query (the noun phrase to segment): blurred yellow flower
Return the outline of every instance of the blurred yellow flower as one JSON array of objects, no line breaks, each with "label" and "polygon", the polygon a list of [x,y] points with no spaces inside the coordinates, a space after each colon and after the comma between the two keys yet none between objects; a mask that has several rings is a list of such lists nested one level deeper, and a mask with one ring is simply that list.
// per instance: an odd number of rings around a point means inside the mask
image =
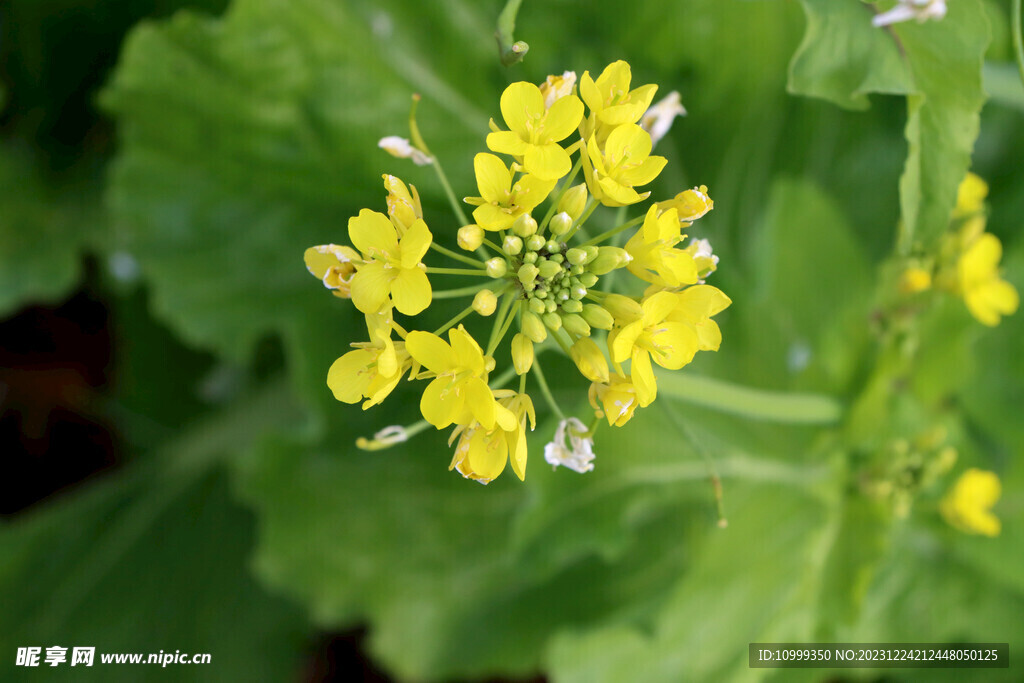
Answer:
[{"label": "blurred yellow flower", "polygon": [[940,503],[940,512],[949,524],[964,532],[989,536],[999,535],[1001,528],[1000,520],[990,511],[1001,496],[1001,485],[998,476],[993,472],[972,468],[963,473]]},{"label": "blurred yellow flower", "polygon": [[959,289],[970,312],[979,322],[992,327],[1000,323],[1001,316],[1013,314],[1019,306],[1019,294],[1011,284],[1000,278],[998,266],[1002,253],[1002,247],[998,238],[989,233],[984,233],[968,246],[957,262],[957,272]]},{"label": "blurred yellow flower", "polygon": [[962,218],[982,211],[984,207],[984,202],[989,190],[987,183],[981,177],[969,171],[958,187],[957,200],[953,214],[953,218]]}]

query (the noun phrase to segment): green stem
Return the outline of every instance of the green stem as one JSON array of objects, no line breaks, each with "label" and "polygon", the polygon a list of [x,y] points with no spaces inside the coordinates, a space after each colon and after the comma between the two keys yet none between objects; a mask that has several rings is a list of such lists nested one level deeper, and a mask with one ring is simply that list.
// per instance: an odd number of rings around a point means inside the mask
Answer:
[{"label": "green stem", "polygon": [[484,283],[465,287],[446,290],[434,291],[432,295],[432,299],[440,299],[455,298],[470,295],[474,295],[482,289],[487,287],[492,283]]},{"label": "green stem", "polygon": [[683,438],[688,441],[698,455],[705,463],[712,486],[717,510],[719,527],[723,528],[729,525],[725,516],[721,478],[714,460],[706,451],[691,430],[688,424],[679,415],[669,402],[658,402],[669,420]]},{"label": "green stem", "polygon": [[535,359],[532,369],[537,378],[539,387],[542,394],[549,405],[560,420],[566,420],[565,416],[555,401],[540,366],[539,362]]},{"label": "green stem", "polygon": [[487,271],[482,269],[468,269],[454,268],[432,267],[427,267],[425,271],[429,274],[469,275],[488,276]]},{"label": "green stem", "polygon": [[527,374],[525,373],[522,375],[520,375],[519,393],[522,394],[526,392],[526,388]]},{"label": "green stem", "polygon": [[437,156],[433,156],[433,161],[432,165],[442,185],[451,206],[460,226],[468,225],[469,221],[448,180],[446,175],[443,170]]},{"label": "green stem", "polygon": [[610,238],[644,221],[645,216],[640,216],[636,218],[609,230],[585,242],[579,246],[583,247],[598,244],[609,238]]},{"label": "green stem", "polygon": [[[500,330],[497,335],[493,335],[488,345],[488,349],[486,355],[490,356],[501,342],[516,316],[516,308],[510,307],[505,320]],[[514,292],[508,295],[509,299],[514,298],[515,294]]]},{"label": "green stem", "polygon": [[488,348],[493,348],[497,346],[496,337],[515,299],[515,292],[511,292],[506,295],[501,304],[499,311],[495,317],[488,343]]},{"label": "green stem", "polygon": [[557,207],[568,190],[571,186],[582,166],[582,155],[577,161],[570,174],[566,180],[558,195],[552,202],[539,227],[538,232],[543,233],[555,213]]},{"label": "green stem", "polygon": [[571,352],[570,347],[564,339],[560,335],[561,330],[550,330],[549,336],[553,338],[556,342],[562,349],[568,357],[571,357]]},{"label": "green stem", "polygon": [[843,415],[843,405],[834,398],[821,395],[770,391],[741,386],[710,378],[677,372],[656,370],[659,393],[672,398],[757,420],[793,424],[836,424]]},{"label": "green stem", "polygon": [[516,17],[522,0],[508,0],[497,21],[497,30],[495,34],[498,45],[500,60],[506,67],[521,61],[525,56],[529,48],[528,44],[523,41],[515,41],[513,36],[515,31]]},{"label": "green stem", "polygon": [[483,244],[485,244],[497,252],[502,256],[507,256],[501,247],[485,237],[483,240]]},{"label": "green stem", "polygon": [[433,335],[438,336],[453,326],[474,311],[474,307],[471,303],[468,307],[454,317],[441,327],[434,331]]},{"label": "green stem", "polygon": [[[620,273],[621,269],[616,269],[607,275],[606,286],[609,291],[615,291],[615,285]],[[627,209],[626,205],[618,208],[616,215],[616,222],[620,223],[624,220]],[[613,237],[611,246],[622,247],[623,235],[620,233]]]},{"label": "green stem", "polygon": [[430,247],[436,251],[449,257],[479,268],[484,268],[484,263],[480,260],[469,257],[446,248],[431,241]]},{"label": "green stem", "polygon": [[1012,20],[1012,29],[1013,41],[1017,66],[1022,82],[1024,84],[1024,39],[1022,39],[1022,28],[1021,24],[1022,4],[1022,0],[1013,0],[1012,12],[1014,16]]}]

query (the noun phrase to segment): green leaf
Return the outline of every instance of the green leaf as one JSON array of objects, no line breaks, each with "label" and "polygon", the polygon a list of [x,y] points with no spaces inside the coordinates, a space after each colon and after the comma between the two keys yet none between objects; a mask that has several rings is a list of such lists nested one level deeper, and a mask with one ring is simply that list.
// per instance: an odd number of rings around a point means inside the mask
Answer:
[{"label": "green leaf", "polygon": [[81,276],[81,253],[98,240],[101,226],[98,205],[78,188],[54,186],[43,179],[31,158],[9,144],[0,146],[0,289],[0,317],[28,304],[57,302],[76,286]]},{"label": "green leaf", "polygon": [[[486,119],[458,90],[480,80],[471,69],[456,87],[435,75],[421,52],[451,29],[408,42],[396,40],[417,18],[395,12],[383,17],[368,6],[313,0],[239,1],[221,21],[181,12],[163,24],[141,24],[127,39],[120,65],[101,101],[118,118],[123,147],[112,172],[109,202],[121,226],[120,247],[135,256],[151,289],[153,310],[188,341],[237,361],[249,357],[260,338],[280,334],[296,380],[307,396],[329,400],[323,381],[330,362],[344,351],[362,321],[350,305],[331,296],[307,272],[301,258],[308,245],[347,242],[346,220],[364,207],[385,211],[382,172],[392,172],[417,185],[425,197],[428,224],[441,241],[453,243],[456,226],[437,208],[440,189],[429,170],[389,156],[375,146],[380,136],[405,133],[411,93],[422,92],[421,124],[431,144],[446,154],[465,150],[473,131],[486,131]],[[471,167],[467,160],[452,175],[464,179]]]},{"label": "green leaf", "polygon": [[899,48],[890,34],[873,26],[871,7],[859,0],[800,0],[807,16],[807,25],[804,37],[790,64],[788,88],[791,93],[827,99],[844,108],[862,110],[869,107],[868,95],[874,93],[905,94],[913,90],[913,78],[908,64],[903,60]]},{"label": "green leaf", "polygon": [[[264,593],[246,573],[254,529],[252,516],[229,501],[225,478],[214,469],[224,456],[239,453],[260,430],[294,421],[294,410],[278,385],[228,412],[203,421],[161,450],[80,494],[58,499],[5,525],[0,540],[5,561],[0,572],[0,591],[5,607],[0,620],[4,651],[27,646],[96,647],[96,665],[81,671],[76,680],[111,680],[111,674],[99,661],[100,653],[163,652],[211,653],[211,664],[189,669],[194,680],[222,680],[239,676],[253,680],[268,676],[278,681],[294,676],[306,624],[298,609]],[[142,667],[132,675],[139,680],[166,680],[167,673],[158,667]]]},{"label": "green leaf", "polygon": [[908,157],[900,184],[902,225],[900,244],[905,253],[917,245],[929,246],[946,230],[958,186],[969,167],[972,149],[979,130],[979,113],[985,100],[982,79],[983,58],[990,39],[987,19],[980,0],[950,3],[947,16],[940,21],[904,22],[885,29],[872,27],[870,9],[859,0],[802,0],[809,21],[805,38],[791,65],[789,87],[792,93],[821,97],[848,108],[866,108],[868,93],[906,94],[908,98],[908,117],[905,134],[908,144]]}]

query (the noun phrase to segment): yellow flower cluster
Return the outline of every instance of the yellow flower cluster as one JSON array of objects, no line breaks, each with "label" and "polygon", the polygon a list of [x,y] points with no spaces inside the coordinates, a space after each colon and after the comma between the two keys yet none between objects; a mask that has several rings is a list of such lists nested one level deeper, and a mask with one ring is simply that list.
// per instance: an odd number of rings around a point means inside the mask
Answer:
[{"label": "yellow flower cluster", "polygon": [[988,326],[997,326],[1002,317],[1016,312],[1020,304],[1018,291],[1000,275],[999,265],[1002,255],[1002,244],[995,235],[985,232],[986,222],[984,203],[988,193],[988,187],[984,180],[969,172],[959,186],[957,202],[951,217],[951,232],[945,236],[937,258],[917,263],[905,269],[901,275],[900,288],[904,293],[913,294],[925,291],[934,286],[962,298],[968,310],[981,323]]},{"label": "yellow flower cluster", "polygon": [[997,475],[993,472],[970,468],[963,473],[940,503],[940,512],[949,524],[967,533],[994,536],[999,535],[1001,528],[1000,520],[990,511],[1001,496],[1001,484]]},{"label": "yellow flower cluster", "polygon": [[[632,86],[630,65],[618,60],[594,79],[585,71],[578,85],[573,71],[550,77],[541,85],[519,81],[508,86],[499,100],[504,128],[492,120],[484,151],[473,158],[478,195],[465,198],[475,222],[466,224],[459,205],[452,205],[461,227],[449,232],[465,254],[438,244],[424,221],[418,193],[394,176],[385,175],[388,215],[365,208],[348,222],[351,247],[328,244],[306,251],[306,266],[335,296],[348,297],[365,316],[370,341],[358,342],[328,370],[328,384],[338,400],[370,407],[384,401],[401,379],[428,380],[419,403],[423,421],[408,428],[388,427],[385,438],[360,443],[381,448],[427,426],[452,430],[449,443],[456,446],[450,467],[467,478],[488,484],[508,465],[523,480],[527,462],[526,430],[536,425],[534,401],[527,389],[527,376],[533,373],[537,391],[563,421],[545,452],[546,461],[582,472],[593,469],[593,434],[602,418],[619,427],[658,396],[655,365],[670,371],[685,367],[701,350],[718,350],[722,335],[713,317],[732,303],[724,293],[705,282],[719,264],[707,240],[691,240],[682,232],[714,207],[704,185],[651,205],[643,215],[627,220],[625,208],[648,198],[652,192],[639,190],[659,176],[667,159],[652,155],[652,125],[660,139],[683,110],[677,92],[652,107],[657,85]],[[588,382],[593,422],[564,417],[543,376],[539,355],[550,348],[564,352]],[[463,312],[433,332],[404,328],[395,321],[395,312],[414,317],[429,308],[433,300],[460,296],[473,299]],[[394,155],[434,166],[446,189],[449,184],[419,134],[414,115],[410,117],[411,141],[391,136],[381,146]],[[435,292],[427,275],[476,276],[478,284]],[[618,224],[592,236],[591,216],[600,205],[615,207]],[[485,348],[462,321],[471,313],[494,319]],[[427,267],[422,260],[430,249],[470,267]],[[508,370],[493,377],[496,353],[511,332]],[[633,276],[635,285],[606,275],[620,270]],[[503,387],[518,375],[518,391]]]}]

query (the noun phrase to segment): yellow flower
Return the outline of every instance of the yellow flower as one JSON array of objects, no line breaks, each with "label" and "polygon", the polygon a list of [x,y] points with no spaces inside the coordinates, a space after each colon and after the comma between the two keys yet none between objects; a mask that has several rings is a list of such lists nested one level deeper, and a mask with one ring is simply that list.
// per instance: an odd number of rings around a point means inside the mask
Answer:
[{"label": "yellow flower", "polygon": [[486,153],[478,153],[474,159],[474,166],[480,197],[466,197],[463,201],[478,207],[472,212],[477,225],[485,230],[496,231],[508,228],[519,217],[530,212],[547,198],[554,187],[556,180],[544,180],[528,173],[513,183],[515,172],[504,164],[499,157]]},{"label": "yellow flower", "polygon": [[932,276],[930,271],[918,266],[912,266],[907,268],[901,273],[899,283],[899,290],[905,294],[914,294],[925,291],[931,288],[932,284]]},{"label": "yellow flower", "polygon": [[609,371],[607,361],[595,342],[588,337],[581,337],[570,348],[570,356],[583,376],[594,382],[609,382]]},{"label": "yellow flower", "polygon": [[384,184],[389,193],[386,200],[388,208],[388,213],[398,229],[400,237],[414,224],[417,219],[422,219],[423,214],[419,195],[415,187],[410,185],[412,193],[399,178],[391,175],[383,174]]},{"label": "yellow flower", "polygon": [[641,400],[641,394],[633,383],[630,375],[615,374],[610,377],[610,381],[606,383],[593,383],[589,390],[589,401],[599,417],[606,417],[610,426],[620,427],[627,423],[632,417],[637,407],[646,407],[654,399],[646,400]]},{"label": "yellow flower", "polygon": [[657,390],[651,360],[668,369],[680,369],[691,361],[700,347],[700,341],[693,325],[686,322],[668,319],[679,305],[678,295],[670,292],[660,292],[646,298],[641,304],[642,312],[641,318],[609,333],[609,347],[615,364],[631,359],[631,372],[638,397],[643,404],[649,404],[656,396]]},{"label": "yellow flower", "polygon": [[721,343],[721,332],[719,326],[711,317],[718,314],[731,304],[731,299],[718,289],[712,286],[703,284],[687,288],[675,294],[677,301],[676,306],[666,319],[672,322],[680,322],[691,326],[697,334],[698,349],[702,351],[717,351]]},{"label": "yellow flower", "polygon": [[640,120],[650,106],[657,89],[657,85],[650,84],[631,90],[631,67],[625,61],[619,60],[607,66],[595,82],[586,70],[580,80],[580,94],[591,113],[582,132],[586,139],[597,131],[599,140],[603,140],[607,133],[603,133],[623,124],[633,124]]},{"label": "yellow flower", "polygon": [[390,309],[365,316],[371,342],[351,344],[357,348],[334,361],[328,372],[327,383],[337,400],[351,404],[356,403],[363,398],[367,399],[362,406],[364,410],[383,401],[392,391],[405,373],[411,366],[411,360],[403,342],[392,342],[391,335],[393,322]]},{"label": "yellow flower", "polygon": [[965,217],[982,211],[984,207],[984,201],[988,193],[988,186],[986,182],[974,173],[969,172],[958,187],[957,202],[953,212],[953,219]]},{"label": "yellow flower", "polygon": [[581,154],[587,183],[592,195],[605,206],[623,206],[637,203],[647,198],[651,192],[637,193],[633,188],[650,182],[659,175],[667,162],[664,157],[650,155],[652,147],[650,135],[639,126],[631,123],[619,126],[612,130],[602,147],[593,133],[588,140],[586,154]]},{"label": "yellow flower", "polygon": [[1001,495],[1001,485],[998,476],[992,472],[971,468],[964,472],[940,503],[940,512],[949,524],[967,533],[995,536],[999,534],[1001,529],[1000,520],[990,511]]},{"label": "yellow flower", "polygon": [[363,313],[374,313],[385,306],[390,296],[396,309],[405,315],[415,315],[428,307],[432,299],[432,290],[421,260],[431,244],[432,236],[425,223],[417,218],[399,240],[396,228],[388,218],[379,212],[363,209],[357,217],[350,218],[348,227],[350,239],[363,255],[364,264],[359,266],[351,281],[351,294],[354,305]]},{"label": "yellow flower", "polygon": [[328,244],[308,248],[304,254],[304,260],[309,272],[322,281],[325,287],[335,295],[341,298],[349,298],[351,294],[351,281],[356,271],[358,265],[362,263],[360,255],[350,247]]},{"label": "yellow flower", "polygon": [[406,349],[413,358],[435,376],[422,395],[420,406],[424,418],[438,429],[457,423],[467,425],[477,420],[487,431],[493,429],[500,412],[496,408],[496,401],[486,381],[488,372],[493,368],[493,359],[484,356],[483,351],[462,325],[449,331],[450,344],[433,334],[419,331],[411,331],[406,337]]},{"label": "yellow flower", "polygon": [[671,209],[659,215],[657,204],[648,209],[642,228],[635,233],[624,247],[633,259],[626,265],[630,272],[641,279],[664,288],[677,288],[683,285],[694,284],[699,280],[698,268],[692,254],[685,250],[675,248],[684,236],[680,232],[680,226],[676,209]]},{"label": "yellow flower", "polygon": [[982,323],[989,326],[995,326],[1000,322],[1001,316],[1013,314],[1019,306],[1019,294],[1011,284],[999,277],[998,265],[1002,255],[1002,247],[998,238],[989,233],[984,233],[968,246],[957,262],[958,287],[971,314]]},{"label": "yellow flower", "polygon": [[455,469],[465,477],[486,484],[493,480],[503,472],[507,462],[511,461],[513,470],[520,480],[524,480],[527,461],[526,423],[529,419],[531,431],[535,426],[536,418],[532,401],[526,393],[521,394],[508,390],[500,390],[495,394],[500,397],[497,407],[499,416],[493,429],[487,429],[477,422],[457,427],[449,440],[449,445],[458,437],[458,443],[449,469]]},{"label": "yellow flower", "polygon": [[659,211],[663,212],[673,209],[677,210],[681,228],[688,228],[693,222],[707,214],[714,207],[714,203],[708,195],[708,190],[707,186],[702,185],[678,194],[672,199],[656,203]]},{"label": "yellow flower", "polygon": [[576,130],[583,116],[583,103],[574,94],[556,98],[548,108],[545,103],[545,97],[538,86],[527,82],[517,82],[508,86],[501,96],[500,105],[503,117],[510,130],[493,132],[487,136],[487,147],[493,151],[511,155],[521,160],[526,172],[544,180],[555,181],[568,173],[572,166],[569,154],[558,143]]}]

